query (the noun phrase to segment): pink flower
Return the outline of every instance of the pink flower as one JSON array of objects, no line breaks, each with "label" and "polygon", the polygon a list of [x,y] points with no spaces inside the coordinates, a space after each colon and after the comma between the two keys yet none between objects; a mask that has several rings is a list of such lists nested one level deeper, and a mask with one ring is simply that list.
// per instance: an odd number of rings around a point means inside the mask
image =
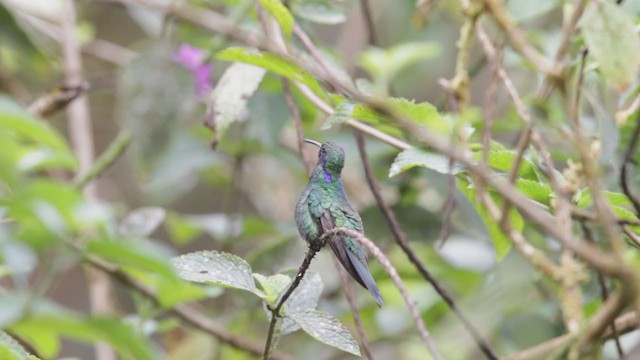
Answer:
[{"label": "pink flower", "polygon": [[192,73],[196,87],[196,93],[201,98],[205,97],[212,89],[211,77],[213,68],[211,63],[205,60],[207,55],[206,51],[197,47],[187,44],[183,44],[176,53],[172,56],[172,60],[182,65]]}]

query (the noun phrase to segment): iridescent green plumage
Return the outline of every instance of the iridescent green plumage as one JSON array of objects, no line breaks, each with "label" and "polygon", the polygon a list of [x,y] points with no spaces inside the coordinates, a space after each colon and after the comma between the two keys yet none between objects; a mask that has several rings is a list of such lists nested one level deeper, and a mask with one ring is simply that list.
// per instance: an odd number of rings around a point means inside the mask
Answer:
[{"label": "iridescent green plumage", "polygon": [[[308,185],[302,193],[297,203],[295,217],[298,229],[303,238],[309,243],[313,243],[325,232],[335,228],[346,228],[363,234],[363,225],[359,215],[350,204],[343,188],[343,184],[340,177],[344,162],[344,151],[338,145],[329,142],[324,144],[308,141],[320,147],[318,162],[310,176]],[[354,239],[344,235],[335,235],[327,241],[341,263],[353,278],[370,291],[378,305],[382,304],[383,300],[377,287],[368,269],[367,250]]]}]

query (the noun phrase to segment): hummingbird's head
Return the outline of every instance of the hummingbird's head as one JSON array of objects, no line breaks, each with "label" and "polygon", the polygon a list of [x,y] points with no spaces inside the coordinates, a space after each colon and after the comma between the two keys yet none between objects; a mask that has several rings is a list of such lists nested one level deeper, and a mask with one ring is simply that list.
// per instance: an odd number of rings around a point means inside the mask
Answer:
[{"label": "hummingbird's head", "polygon": [[321,167],[324,173],[325,182],[331,182],[334,178],[338,180],[344,165],[345,154],[343,149],[338,145],[332,142],[320,143],[316,141],[308,139],[304,139],[305,142],[318,146],[320,149],[318,155],[318,161],[316,167]]}]

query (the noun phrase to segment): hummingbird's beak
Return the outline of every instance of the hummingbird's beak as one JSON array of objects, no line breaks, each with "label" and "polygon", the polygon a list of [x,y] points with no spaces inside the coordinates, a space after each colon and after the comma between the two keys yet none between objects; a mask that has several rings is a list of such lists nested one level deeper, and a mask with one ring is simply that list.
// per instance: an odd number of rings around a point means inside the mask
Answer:
[{"label": "hummingbird's beak", "polygon": [[314,140],[310,140],[312,139],[305,138],[303,141],[307,143],[309,143],[319,147],[322,147],[322,144],[321,143]]}]

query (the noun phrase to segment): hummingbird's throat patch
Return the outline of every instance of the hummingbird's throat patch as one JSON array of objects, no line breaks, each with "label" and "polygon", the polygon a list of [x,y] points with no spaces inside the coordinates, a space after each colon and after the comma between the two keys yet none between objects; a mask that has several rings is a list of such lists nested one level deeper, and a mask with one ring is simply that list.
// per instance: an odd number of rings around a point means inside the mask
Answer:
[{"label": "hummingbird's throat patch", "polygon": [[332,181],[332,177],[328,172],[324,172],[324,179],[326,183],[330,183]]}]

